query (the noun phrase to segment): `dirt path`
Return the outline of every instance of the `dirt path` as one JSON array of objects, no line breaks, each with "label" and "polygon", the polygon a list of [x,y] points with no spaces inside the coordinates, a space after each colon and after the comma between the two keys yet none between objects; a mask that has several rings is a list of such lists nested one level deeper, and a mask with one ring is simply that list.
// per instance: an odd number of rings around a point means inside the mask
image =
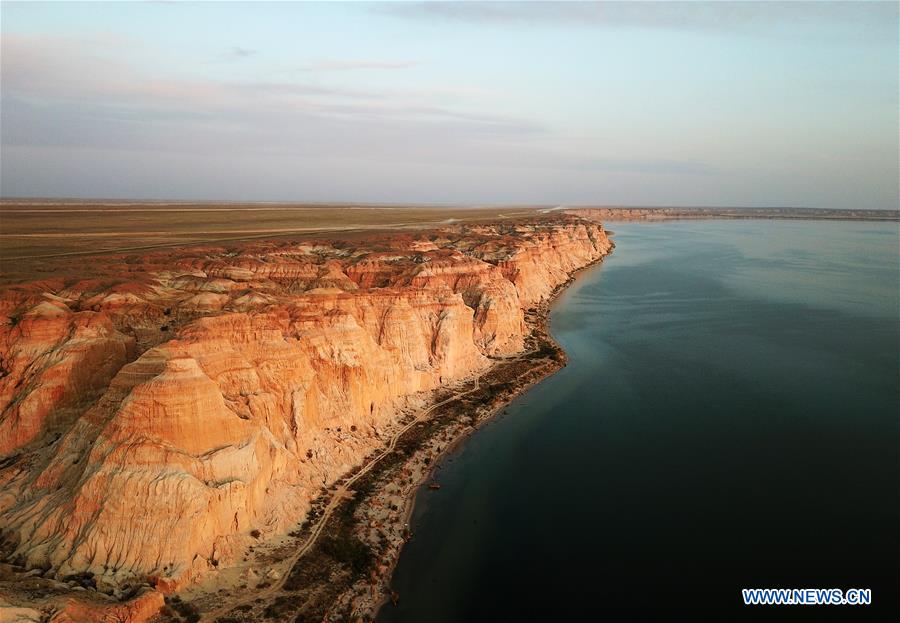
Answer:
[{"label": "dirt path", "polygon": [[[474,387],[464,391],[456,393],[450,397],[427,408],[393,435],[387,447],[336,490],[330,500],[306,541],[284,564],[284,572],[279,580],[270,586],[260,591],[253,591],[244,599],[225,605],[202,615],[201,621],[211,622],[240,606],[254,601],[258,599],[271,597],[281,591],[290,574],[291,570],[298,560],[311,549],[324,529],[330,516],[342,501],[349,497],[352,485],[368,472],[383,459],[393,452],[399,439],[414,426],[424,421],[434,410],[480,389],[480,373],[475,376]],[[521,359],[525,354],[521,354],[509,360]]]}]

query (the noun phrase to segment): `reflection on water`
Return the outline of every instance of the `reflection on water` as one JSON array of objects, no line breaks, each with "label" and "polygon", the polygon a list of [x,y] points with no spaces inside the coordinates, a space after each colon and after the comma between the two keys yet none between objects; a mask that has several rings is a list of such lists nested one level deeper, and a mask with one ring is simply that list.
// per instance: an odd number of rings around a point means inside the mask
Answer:
[{"label": "reflection on water", "polygon": [[[442,463],[437,474],[441,491],[421,491],[413,519],[414,537],[404,551],[393,582],[401,604],[382,609],[380,621],[548,620],[601,617],[628,608],[647,611],[667,603],[675,611],[712,610],[723,615],[740,611],[740,587],[870,587],[879,608],[895,605],[900,553],[898,375],[898,244],[896,224],[764,221],[683,222],[615,225],[617,250],[602,266],[587,272],[562,296],[553,313],[553,333],[570,355],[570,366],[530,391]],[[707,602],[685,601],[683,593],[701,586]]]}]

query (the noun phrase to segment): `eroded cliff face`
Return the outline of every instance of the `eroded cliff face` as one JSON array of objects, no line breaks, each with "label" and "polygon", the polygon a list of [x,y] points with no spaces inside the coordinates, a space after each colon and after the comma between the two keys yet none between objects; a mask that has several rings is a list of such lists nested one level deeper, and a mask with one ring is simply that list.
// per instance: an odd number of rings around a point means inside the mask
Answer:
[{"label": "eroded cliff face", "polygon": [[166,589],[192,582],[242,552],[257,529],[264,536],[289,530],[303,520],[312,498],[378,447],[404,410],[419,406],[429,390],[487,368],[493,358],[520,352],[525,335],[524,311],[548,295],[575,270],[604,256],[612,247],[601,225],[570,217],[470,227],[452,227],[413,235],[375,236],[362,241],[274,242],[185,250],[106,260],[98,278],[77,282],[52,279],[9,287],[0,296],[0,518],[8,558],[53,577],[90,571],[101,589],[115,593],[145,581]]}]

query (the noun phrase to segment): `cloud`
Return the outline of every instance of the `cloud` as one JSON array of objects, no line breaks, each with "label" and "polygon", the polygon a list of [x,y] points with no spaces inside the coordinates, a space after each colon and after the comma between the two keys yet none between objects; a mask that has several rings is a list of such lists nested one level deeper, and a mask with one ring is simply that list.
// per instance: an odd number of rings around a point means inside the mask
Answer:
[{"label": "cloud", "polygon": [[893,2],[671,2],[542,2],[457,2],[431,1],[425,2],[397,2],[373,4],[368,9],[383,15],[424,22],[450,22],[507,26],[601,28],[643,28],[792,36],[823,36],[820,31],[823,25],[840,25],[840,37],[866,40],[895,41],[898,12],[897,4]]},{"label": "cloud", "polygon": [[486,139],[515,136],[535,136],[547,131],[541,124],[515,116],[471,109],[471,102],[466,106],[465,90],[457,95],[463,106],[446,106],[447,91],[370,89],[296,81],[239,81],[176,78],[143,71],[121,60],[82,53],[90,45],[78,41],[16,35],[4,38],[2,60],[3,85],[2,138],[3,145],[60,145],[136,149],[210,151],[232,148],[248,151],[307,151],[313,144],[324,152],[377,153],[381,157],[395,145],[432,141],[437,145],[452,143],[458,148]]},{"label": "cloud", "polygon": [[321,59],[310,62],[301,68],[306,71],[340,71],[374,69],[383,69],[387,70],[408,68],[416,66],[418,63],[414,61],[390,61],[347,59]]},{"label": "cloud", "polygon": [[239,61],[257,54],[257,50],[234,46],[220,55],[219,60],[227,62],[232,62]]},{"label": "cloud", "polygon": [[[432,197],[433,184],[447,184],[450,193],[500,193],[511,189],[524,194],[527,183],[546,184],[549,192],[561,192],[572,179],[603,179],[618,175],[686,176],[706,181],[714,171],[702,162],[641,158],[639,153],[604,157],[609,150],[595,143],[563,144],[553,127],[488,104],[497,101],[484,93],[447,84],[437,88],[405,89],[362,87],[338,73],[323,81],[211,78],[191,78],[127,62],[117,47],[76,39],[11,35],[3,37],[0,61],[3,78],[0,136],[5,193],[15,194],[145,195],[162,190],[171,195],[219,197],[224,177],[234,184],[229,196],[266,197],[278,191],[283,197],[321,187],[321,197],[340,197],[356,184],[361,197],[380,187],[384,193],[414,193]],[[33,163],[45,159],[54,163],[51,176],[34,169]],[[72,178],[57,189],[54,185],[62,172],[68,171]],[[481,191],[469,185],[480,179]]]}]

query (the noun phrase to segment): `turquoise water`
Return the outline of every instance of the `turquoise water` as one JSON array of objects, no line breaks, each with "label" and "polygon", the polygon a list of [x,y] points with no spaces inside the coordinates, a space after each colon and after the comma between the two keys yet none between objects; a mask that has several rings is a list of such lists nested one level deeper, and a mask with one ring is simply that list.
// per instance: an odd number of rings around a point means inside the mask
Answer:
[{"label": "turquoise water", "polygon": [[726,616],[747,613],[740,596],[741,587],[872,587],[874,606],[866,613],[816,608],[815,615],[879,614],[896,605],[900,586],[900,333],[898,329],[898,229],[890,224],[764,221],[688,221],[644,224],[613,224],[617,249],[602,265],[586,271],[553,307],[552,332],[571,357],[569,366],[529,391],[441,463],[436,474],[440,491],[421,490],[412,520],[413,538],[404,550],[392,582],[401,603],[382,609],[380,622],[598,620],[609,615],[707,611]]}]

